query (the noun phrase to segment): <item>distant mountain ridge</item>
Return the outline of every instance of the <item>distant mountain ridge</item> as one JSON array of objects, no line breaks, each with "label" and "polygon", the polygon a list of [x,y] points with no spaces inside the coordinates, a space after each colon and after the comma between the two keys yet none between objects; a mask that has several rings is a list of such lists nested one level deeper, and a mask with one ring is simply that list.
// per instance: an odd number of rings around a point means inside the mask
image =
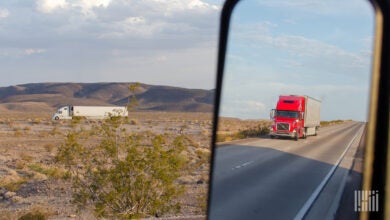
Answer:
[{"label": "distant mountain ridge", "polygon": [[[13,109],[17,109],[17,106],[24,106],[23,109],[28,108],[25,103],[30,103],[33,108],[40,104],[54,108],[65,105],[97,105],[101,106],[108,105],[116,105],[125,106],[133,95],[128,86],[135,83],[117,83],[113,82],[111,83],[35,83],[4,87],[0,87],[0,105],[5,106],[13,106]],[[139,103],[137,110],[152,111],[211,112],[213,108],[214,90],[190,89],[169,86],[149,85],[140,83],[134,93]]]}]

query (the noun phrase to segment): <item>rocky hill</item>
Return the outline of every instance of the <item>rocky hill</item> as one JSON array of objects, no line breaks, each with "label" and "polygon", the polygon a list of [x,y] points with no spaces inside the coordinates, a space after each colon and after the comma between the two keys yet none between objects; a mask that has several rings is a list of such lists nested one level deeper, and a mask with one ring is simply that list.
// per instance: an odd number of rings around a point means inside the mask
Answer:
[{"label": "rocky hill", "polygon": [[147,111],[160,111],[211,112],[213,107],[214,90],[190,89],[167,86],[158,86],[143,84],[141,83],[133,93],[129,90],[129,86],[135,83],[35,83],[4,87],[0,87],[0,109],[20,111],[41,111],[48,108],[56,108],[63,105],[96,105],[100,106],[111,105],[116,105],[125,106],[134,94],[139,104],[136,110]]}]

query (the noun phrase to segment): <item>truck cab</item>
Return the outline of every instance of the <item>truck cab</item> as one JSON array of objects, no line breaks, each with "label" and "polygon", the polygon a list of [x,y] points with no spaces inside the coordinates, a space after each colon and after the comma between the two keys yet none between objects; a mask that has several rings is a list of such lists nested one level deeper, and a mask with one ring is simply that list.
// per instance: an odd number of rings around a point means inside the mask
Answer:
[{"label": "truck cab", "polygon": [[52,120],[68,119],[72,119],[72,112],[73,110],[71,106],[64,106],[59,108],[58,109],[54,114],[53,113]]}]

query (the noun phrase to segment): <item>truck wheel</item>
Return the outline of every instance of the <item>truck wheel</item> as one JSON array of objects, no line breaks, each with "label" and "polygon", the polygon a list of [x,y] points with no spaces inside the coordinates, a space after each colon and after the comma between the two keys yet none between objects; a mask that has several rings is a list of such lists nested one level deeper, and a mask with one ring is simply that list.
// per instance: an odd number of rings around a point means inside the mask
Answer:
[{"label": "truck wheel", "polygon": [[298,133],[297,132],[294,138],[296,142],[297,140],[298,142],[299,137]]},{"label": "truck wheel", "polygon": [[272,135],[270,135],[270,139],[274,139],[274,136]]},{"label": "truck wheel", "polygon": [[307,129],[305,127],[303,135],[303,139],[306,139],[307,135],[306,136],[307,132]]},{"label": "truck wheel", "polygon": [[59,117],[57,116],[53,119],[58,120],[59,120]]}]

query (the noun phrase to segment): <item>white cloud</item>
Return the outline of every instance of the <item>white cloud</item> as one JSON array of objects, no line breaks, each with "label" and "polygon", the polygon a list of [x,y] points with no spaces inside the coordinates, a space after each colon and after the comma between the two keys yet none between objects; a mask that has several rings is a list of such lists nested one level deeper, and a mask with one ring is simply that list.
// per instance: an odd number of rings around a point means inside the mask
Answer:
[{"label": "white cloud", "polygon": [[94,12],[92,11],[96,8],[106,8],[110,5],[111,1],[112,0],[78,0],[80,1],[76,1],[70,5],[73,5],[71,6],[77,8],[77,7],[81,8],[81,12],[86,16],[96,17],[94,16],[96,16]]},{"label": "white cloud", "polygon": [[165,9],[165,15],[170,15],[175,12],[185,11],[192,10],[200,10],[204,11],[213,10],[219,10],[220,7],[219,7],[215,5],[209,4],[200,0],[183,0],[179,1],[173,0],[149,0],[152,4],[156,4],[160,7]]},{"label": "white cloud", "polygon": [[107,8],[114,3],[118,5],[129,6],[138,9],[138,13],[143,14],[159,13],[162,15],[170,17],[171,16],[175,16],[176,13],[188,12],[207,13],[211,11],[219,11],[221,7],[198,0],[155,0],[133,1],[122,1],[102,0],[37,0],[36,4],[38,10],[44,13],[51,13],[59,9],[71,8],[80,11],[84,16],[91,17],[96,17],[96,13],[94,10],[98,8]]},{"label": "white cloud", "polygon": [[47,51],[44,49],[37,49],[29,48],[24,50],[24,54],[28,55],[37,54],[43,53]]},{"label": "white cloud", "polygon": [[[217,33],[218,15],[220,7],[200,0],[183,0],[179,1],[171,0],[155,0],[133,1],[119,0],[115,1],[107,0],[59,0],[55,1],[45,0],[37,0],[37,7],[40,12],[48,13],[63,12],[65,16],[57,17],[58,21],[63,21],[56,28],[57,33],[65,36],[71,32],[76,32],[80,35],[92,36],[100,39],[139,38],[160,38],[164,35],[170,35],[164,38],[177,38],[190,37],[194,39],[205,38],[209,37],[212,30],[212,37]],[[212,23],[210,19],[214,19]]]},{"label": "white cloud", "polygon": [[4,9],[0,8],[0,19],[3,18],[5,18],[9,16],[10,14],[8,10],[6,9]]},{"label": "white cloud", "polygon": [[107,8],[111,2],[111,0],[37,0],[36,4],[39,11],[45,13],[52,13],[60,9],[65,9],[69,8],[78,9],[86,16],[89,16],[94,17],[95,15],[96,14],[92,11],[96,8]]},{"label": "white cloud", "polygon": [[145,18],[143,17],[129,17],[125,19],[124,22],[125,23],[131,25],[137,24],[141,24],[145,23]]},{"label": "white cloud", "polygon": [[37,0],[36,4],[39,11],[45,13],[53,13],[55,10],[67,8],[69,5],[69,3],[65,0]]},{"label": "white cloud", "polygon": [[[319,40],[312,39],[301,36],[287,35],[283,35],[272,38],[272,36],[266,40],[275,47],[280,49],[285,50],[295,55],[303,57],[312,57],[320,59],[324,59],[334,61],[338,61],[342,65],[348,66],[363,67],[368,65],[370,61],[368,57],[364,56],[364,57],[357,53],[349,52],[341,48],[334,45],[323,42]],[[339,61],[349,61],[343,64]]]},{"label": "white cloud", "polygon": [[168,29],[174,25],[170,24],[163,21],[153,22],[147,20],[143,17],[135,16],[137,17],[128,17],[120,21],[107,24],[106,26],[107,30],[98,35],[98,38],[105,39],[113,39],[136,38],[150,38],[156,36],[160,32],[164,30]]},{"label": "white cloud", "polygon": [[0,56],[17,58],[18,56],[19,58],[21,57],[36,54],[46,53],[46,49],[36,48],[28,48],[24,49],[14,48],[1,48],[0,51]]},{"label": "white cloud", "polygon": [[[365,46],[370,44],[361,42],[360,47],[363,49],[346,49],[341,46],[326,42],[322,40],[291,34],[277,34],[269,29],[265,31],[253,31],[259,24],[253,24],[251,29],[249,25],[238,30],[231,35],[233,39],[231,44],[233,49],[229,57],[238,57],[242,56],[246,63],[253,62],[253,65],[268,65],[263,60],[267,60],[274,63],[273,69],[289,72],[300,71],[304,68],[308,71],[313,70],[318,73],[325,74],[338,74],[346,76],[360,75],[368,73],[371,62],[371,47]],[[261,60],[247,59],[251,56],[256,57],[262,57]],[[244,47],[247,54],[241,53]],[[236,63],[241,61],[235,58]],[[364,41],[369,42],[369,39]]]},{"label": "white cloud", "polygon": [[[184,0],[180,1],[164,0],[146,0],[138,2],[127,2],[126,4],[118,2],[113,3],[104,15],[104,22],[100,25],[106,30],[98,34],[98,37],[102,39],[132,39],[136,38],[153,39],[174,39],[172,38],[183,39],[190,38],[193,40],[201,40],[216,36],[217,30],[219,7],[215,5],[209,4],[199,0]],[[126,16],[121,16],[121,13],[113,14],[111,10],[122,10],[128,8]]]}]

